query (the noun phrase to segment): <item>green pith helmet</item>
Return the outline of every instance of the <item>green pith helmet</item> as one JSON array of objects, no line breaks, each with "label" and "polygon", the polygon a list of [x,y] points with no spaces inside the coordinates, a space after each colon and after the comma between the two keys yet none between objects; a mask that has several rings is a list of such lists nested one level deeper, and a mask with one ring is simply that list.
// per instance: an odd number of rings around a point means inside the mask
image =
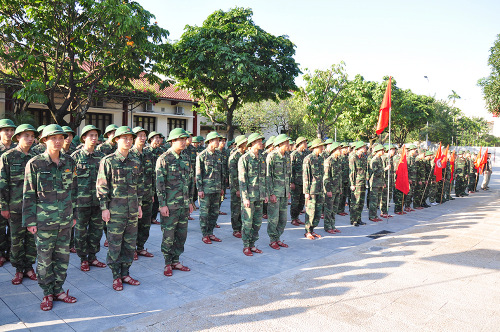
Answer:
[{"label": "green pith helmet", "polygon": [[308,140],[304,137],[298,137],[295,142],[295,143],[297,146],[303,142]]},{"label": "green pith helmet", "polygon": [[205,141],[205,138],[202,136],[197,136],[198,141],[201,143]]},{"label": "green pith helmet", "polygon": [[62,126],[62,128],[64,132],[69,134],[70,133],[74,136],[76,134],[72,128],[68,126]]},{"label": "green pith helmet", "polygon": [[408,151],[413,150],[418,148],[413,144],[408,144],[410,145],[406,145],[408,146],[406,147]]},{"label": "green pith helmet", "polygon": [[82,130],[80,138],[80,142],[83,143],[84,143],[83,137],[90,131],[92,130],[96,130],[98,134],[98,136],[101,136],[101,130],[96,127],[93,125],[86,125]]},{"label": "green pith helmet", "polygon": [[192,138],[192,142],[195,143],[199,143],[202,141],[199,140],[199,136],[195,136]]},{"label": "green pith helmet", "polygon": [[135,139],[136,135],[129,126],[122,126],[117,129],[116,130],[115,135],[113,138],[113,142],[117,143],[116,142],[116,139],[121,136],[126,135],[132,135]]},{"label": "green pith helmet", "polygon": [[184,131],[190,136],[193,136],[193,133],[191,131],[187,130]]},{"label": "green pith helmet", "polygon": [[148,143],[154,136],[158,135],[162,136],[161,135],[160,133],[156,131],[151,131],[153,132],[149,133],[148,138]]},{"label": "green pith helmet", "polygon": [[15,129],[17,127],[11,119],[1,119],[0,122],[0,129],[7,128],[13,128]]},{"label": "green pith helmet", "polygon": [[118,126],[114,124],[111,124],[107,126],[103,135],[103,136],[107,138],[110,132],[115,131],[118,129]]},{"label": "green pith helmet", "polygon": [[180,128],[174,128],[169,134],[169,138],[168,136],[167,142],[180,138],[186,138],[190,136],[184,129]]},{"label": "green pith helmet", "polygon": [[217,138],[221,138],[221,136],[215,131],[213,131],[209,133],[205,139],[206,142],[210,142],[209,141]]},{"label": "green pith helmet", "polygon": [[366,147],[366,143],[362,141],[359,141],[355,143],[354,148],[356,150],[357,150],[363,147]]},{"label": "green pith helmet", "polygon": [[140,126],[137,126],[132,129],[132,130],[136,135],[140,132],[145,132],[146,136],[147,137],[149,133],[149,131],[145,129]]},{"label": "green pith helmet", "polygon": [[231,146],[234,142],[234,140],[230,140],[229,141],[228,140],[226,144],[228,147]]},{"label": "green pith helmet", "polygon": [[337,149],[337,148],[341,148],[342,147],[341,143],[337,142],[333,142],[330,146],[329,149],[330,147],[330,151],[333,151]]},{"label": "green pith helmet", "polygon": [[315,139],[311,142],[311,148],[313,148],[313,149],[317,147],[325,145],[325,144],[321,139],[317,138]]},{"label": "green pith helmet", "polygon": [[235,138],[235,141],[237,147],[238,147],[242,144],[246,143],[247,142],[247,138],[243,135],[240,135]]},{"label": "green pith helmet", "polygon": [[17,135],[22,133],[25,132],[30,131],[34,132],[34,136],[36,137],[38,136],[38,132],[36,130],[32,125],[28,124],[21,124],[21,125],[17,127],[13,136],[12,137],[12,141],[17,142]]},{"label": "green pith helmet", "polygon": [[372,151],[373,153],[377,153],[379,151],[384,150],[384,148],[381,144],[377,144],[373,147]]},{"label": "green pith helmet", "polygon": [[341,144],[343,148],[346,147],[348,147],[349,146],[347,142],[342,142]]},{"label": "green pith helmet", "polygon": [[41,136],[44,129],[45,129],[46,125],[40,125],[37,129],[38,134]]},{"label": "green pith helmet", "polygon": [[[282,143],[289,141],[289,137],[285,134],[280,134],[274,139],[273,144],[274,146],[278,146]],[[266,146],[267,148],[267,143]]]},{"label": "green pith helmet", "polygon": [[277,136],[271,136],[266,140],[265,145],[266,150],[270,145],[272,145],[273,144],[276,137]]},{"label": "green pith helmet", "polygon": [[430,156],[434,155],[434,152],[432,151],[427,151],[425,154],[425,156]]},{"label": "green pith helmet", "polygon": [[42,135],[41,133],[40,139],[46,138],[46,137],[60,134],[64,136],[64,138],[67,138],[68,135],[63,129],[60,125],[54,124],[53,124],[46,126],[43,130]]},{"label": "green pith helmet", "polygon": [[253,133],[248,137],[247,142],[247,144],[250,145],[254,142],[260,139],[264,139],[266,138],[262,135],[258,133]]},{"label": "green pith helmet", "polygon": [[99,135],[98,141],[99,141],[103,142],[104,140],[104,136],[103,135]]},{"label": "green pith helmet", "polygon": [[334,140],[330,138],[329,137],[326,141],[325,139],[325,144],[328,144],[326,145],[334,143]]}]

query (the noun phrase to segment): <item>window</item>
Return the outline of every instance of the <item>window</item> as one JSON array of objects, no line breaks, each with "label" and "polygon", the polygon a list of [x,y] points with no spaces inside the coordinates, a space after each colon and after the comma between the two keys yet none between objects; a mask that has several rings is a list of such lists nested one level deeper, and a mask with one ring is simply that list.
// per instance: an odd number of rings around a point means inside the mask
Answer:
[{"label": "window", "polygon": [[147,112],[153,112],[153,104],[151,103],[147,103],[145,104],[144,105],[144,111]]},{"label": "window", "polygon": [[98,113],[87,112],[85,116],[85,121],[86,125],[93,125],[100,129],[103,134],[105,130],[105,128],[109,125],[113,123],[113,121],[112,114],[108,114]]},{"label": "window", "polygon": [[54,123],[53,119],[49,110],[45,109],[28,109],[28,112],[33,115],[35,122],[36,127],[43,125],[48,125],[52,123]]},{"label": "window", "polygon": [[186,129],[187,121],[186,119],[168,118],[168,126],[169,132],[176,128],[183,128],[185,131]]},{"label": "window", "polygon": [[136,116],[138,115],[134,116],[134,127],[139,126],[151,132],[156,130],[156,119],[155,117],[143,116]]},{"label": "window", "polygon": [[103,108],[104,106],[104,102],[102,98],[100,98],[92,100],[91,105],[92,107],[99,108]]}]

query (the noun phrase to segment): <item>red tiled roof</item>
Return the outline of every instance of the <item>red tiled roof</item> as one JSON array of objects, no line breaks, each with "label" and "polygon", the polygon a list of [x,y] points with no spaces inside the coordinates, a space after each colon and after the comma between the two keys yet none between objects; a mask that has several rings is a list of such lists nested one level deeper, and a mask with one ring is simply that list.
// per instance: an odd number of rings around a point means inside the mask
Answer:
[{"label": "red tiled roof", "polygon": [[174,85],[170,85],[165,88],[160,90],[160,85],[157,83],[151,84],[146,77],[142,77],[138,79],[132,79],[130,80],[134,88],[141,90],[146,89],[153,89],[158,95],[160,99],[164,99],[185,101],[194,102],[194,99],[190,95],[188,91],[180,89]]}]

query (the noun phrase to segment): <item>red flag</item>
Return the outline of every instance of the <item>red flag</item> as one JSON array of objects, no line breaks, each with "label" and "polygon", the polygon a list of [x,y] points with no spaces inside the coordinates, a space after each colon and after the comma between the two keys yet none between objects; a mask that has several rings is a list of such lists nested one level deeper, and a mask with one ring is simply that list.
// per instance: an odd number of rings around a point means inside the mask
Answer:
[{"label": "red flag", "polygon": [[438,182],[442,180],[442,168],[441,161],[442,157],[441,146],[441,142],[440,145],[436,153],[434,160],[435,167],[434,168],[434,174],[436,178],[436,182]]},{"label": "red flag", "polygon": [[481,164],[481,159],[482,147],[480,147],[480,150],[477,156],[475,162],[474,160],[474,165],[477,171],[478,170],[479,172],[480,162]]},{"label": "red flag", "polygon": [[442,165],[441,168],[446,168],[448,159],[448,155],[449,145],[448,145],[445,150],[442,156],[441,165]]},{"label": "red flag", "polygon": [[455,151],[453,151],[450,158],[451,170],[451,174],[450,183],[452,183],[454,174],[455,161],[456,157]]},{"label": "red flag", "polygon": [[406,196],[409,192],[409,181],[408,174],[407,159],[406,148],[403,144],[403,149],[400,161],[399,162],[398,167],[396,171],[396,177],[395,188],[403,192]]},{"label": "red flag", "polygon": [[486,150],[480,162],[480,164],[479,169],[481,175],[483,172],[484,166],[487,162],[488,154],[488,148],[486,148]]},{"label": "red flag", "polygon": [[376,132],[377,135],[380,135],[388,125],[389,121],[390,112],[391,104],[391,78],[390,76],[387,86],[380,109],[379,117]]}]

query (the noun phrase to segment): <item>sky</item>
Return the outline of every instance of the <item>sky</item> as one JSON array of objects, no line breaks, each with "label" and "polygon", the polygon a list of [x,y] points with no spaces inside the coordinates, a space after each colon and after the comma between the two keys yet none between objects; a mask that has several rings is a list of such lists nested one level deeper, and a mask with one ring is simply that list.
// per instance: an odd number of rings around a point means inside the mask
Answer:
[{"label": "sky", "polygon": [[[195,0],[172,1],[168,0],[136,0],[146,9],[155,15],[159,25],[168,30],[172,40],[180,39],[186,25],[201,25],[210,14],[219,9],[226,11],[235,7],[252,8],[254,23],[273,35],[287,35],[296,46],[296,60],[302,70],[326,69],[344,60],[350,79],[359,74],[368,80],[381,82],[384,76],[392,76],[400,88],[446,100],[454,89],[462,99],[455,103],[467,116],[480,116],[492,121],[492,116],[486,111],[481,90],[477,85],[478,79],[488,76],[491,71],[487,64],[490,49],[500,32],[500,0],[478,0],[474,1],[456,0],[380,0],[323,0],[298,1],[294,0],[213,0],[209,1]],[[304,84],[299,76],[297,85]]]}]

